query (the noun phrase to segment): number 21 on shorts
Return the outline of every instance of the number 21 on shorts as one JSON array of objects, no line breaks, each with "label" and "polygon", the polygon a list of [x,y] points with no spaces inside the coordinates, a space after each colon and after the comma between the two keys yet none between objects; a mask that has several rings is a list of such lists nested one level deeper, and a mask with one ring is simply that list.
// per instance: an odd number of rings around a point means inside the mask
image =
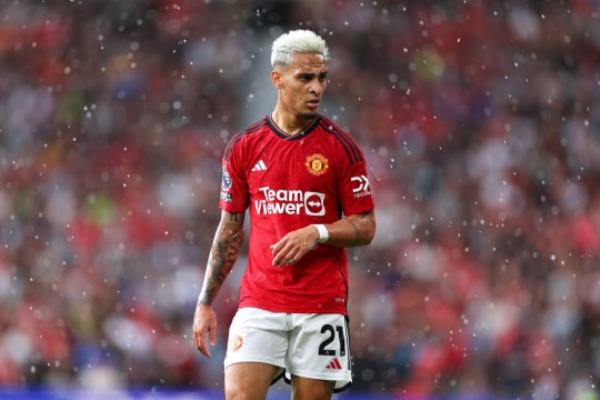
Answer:
[{"label": "number 21 on shorts", "polygon": [[332,343],[336,340],[336,335],[339,342],[339,355],[343,357],[346,355],[346,340],[343,326],[339,325],[333,326],[329,324],[324,324],[322,327],[320,332],[325,336],[318,349],[318,354],[324,356],[335,356],[336,352],[335,345],[331,348]]}]

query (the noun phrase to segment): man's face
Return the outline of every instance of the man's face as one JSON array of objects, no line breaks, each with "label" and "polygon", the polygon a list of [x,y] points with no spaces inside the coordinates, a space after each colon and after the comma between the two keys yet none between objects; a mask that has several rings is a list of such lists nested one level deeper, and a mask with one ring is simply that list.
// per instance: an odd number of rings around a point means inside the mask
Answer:
[{"label": "man's face", "polygon": [[313,53],[298,53],[294,55],[293,62],[287,66],[277,66],[272,73],[273,82],[278,89],[279,93],[279,99],[286,111],[290,112],[301,118],[312,118],[316,116],[322,96],[327,86],[327,66],[321,55]]}]

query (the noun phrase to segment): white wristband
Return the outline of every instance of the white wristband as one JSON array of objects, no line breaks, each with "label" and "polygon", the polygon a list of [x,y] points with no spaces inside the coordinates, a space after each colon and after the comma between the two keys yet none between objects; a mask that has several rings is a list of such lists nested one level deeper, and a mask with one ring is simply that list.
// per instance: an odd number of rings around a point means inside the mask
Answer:
[{"label": "white wristband", "polygon": [[314,225],[317,230],[319,234],[318,242],[321,243],[325,243],[329,238],[329,233],[325,225],[321,224],[316,224]]}]

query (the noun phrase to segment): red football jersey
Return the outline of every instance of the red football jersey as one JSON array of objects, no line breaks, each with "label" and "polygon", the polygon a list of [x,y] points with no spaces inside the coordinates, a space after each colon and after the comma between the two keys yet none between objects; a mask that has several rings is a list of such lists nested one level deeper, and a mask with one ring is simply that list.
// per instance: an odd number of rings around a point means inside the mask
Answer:
[{"label": "red football jersey", "polygon": [[224,153],[220,207],[227,212],[242,212],[250,208],[250,235],[248,265],[243,277],[240,290],[240,307],[254,307],[277,312],[316,313],[346,313],[348,289],[348,263],[345,249],[327,245],[319,244],[294,265],[274,266],[270,247],[289,232],[316,223],[331,223],[343,216],[371,211],[374,207],[363,154],[352,138],[327,118],[319,115],[312,124],[296,135],[290,136],[283,132],[268,115],[252,127],[233,136]]}]

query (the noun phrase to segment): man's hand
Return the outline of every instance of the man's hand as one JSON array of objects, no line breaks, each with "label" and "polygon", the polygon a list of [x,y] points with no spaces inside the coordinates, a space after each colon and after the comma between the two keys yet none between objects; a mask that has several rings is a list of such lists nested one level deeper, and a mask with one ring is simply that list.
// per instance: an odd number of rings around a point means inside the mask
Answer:
[{"label": "man's hand", "polygon": [[211,347],[216,345],[217,318],[211,305],[220,287],[232,268],[241,248],[244,237],[243,228],[244,212],[238,213],[233,213],[222,211],[220,222],[214,237],[212,246],[209,255],[203,283],[194,316],[193,329],[193,337],[194,343],[200,352],[207,357],[212,356],[207,347],[206,338],[207,333]]},{"label": "man's hand", "polygon": [[297,262],[308,252],[316,247],[319,235],[317,230],[312,224],[303,228],[290,232],[277,242],[271,246],[273,258],[273,265],[290,265]]},{"label": "man's hand", "polygon": [[212,306],[200,303],[196,307],[194,318],[193,327],[193,334],[194,344],[203,355],[207,357],[211,357],[211,353],[208,349],[206,341],[206,336],[208,333],[209,342],[211,346],[215,346],[216,342],[217,318]]}]

